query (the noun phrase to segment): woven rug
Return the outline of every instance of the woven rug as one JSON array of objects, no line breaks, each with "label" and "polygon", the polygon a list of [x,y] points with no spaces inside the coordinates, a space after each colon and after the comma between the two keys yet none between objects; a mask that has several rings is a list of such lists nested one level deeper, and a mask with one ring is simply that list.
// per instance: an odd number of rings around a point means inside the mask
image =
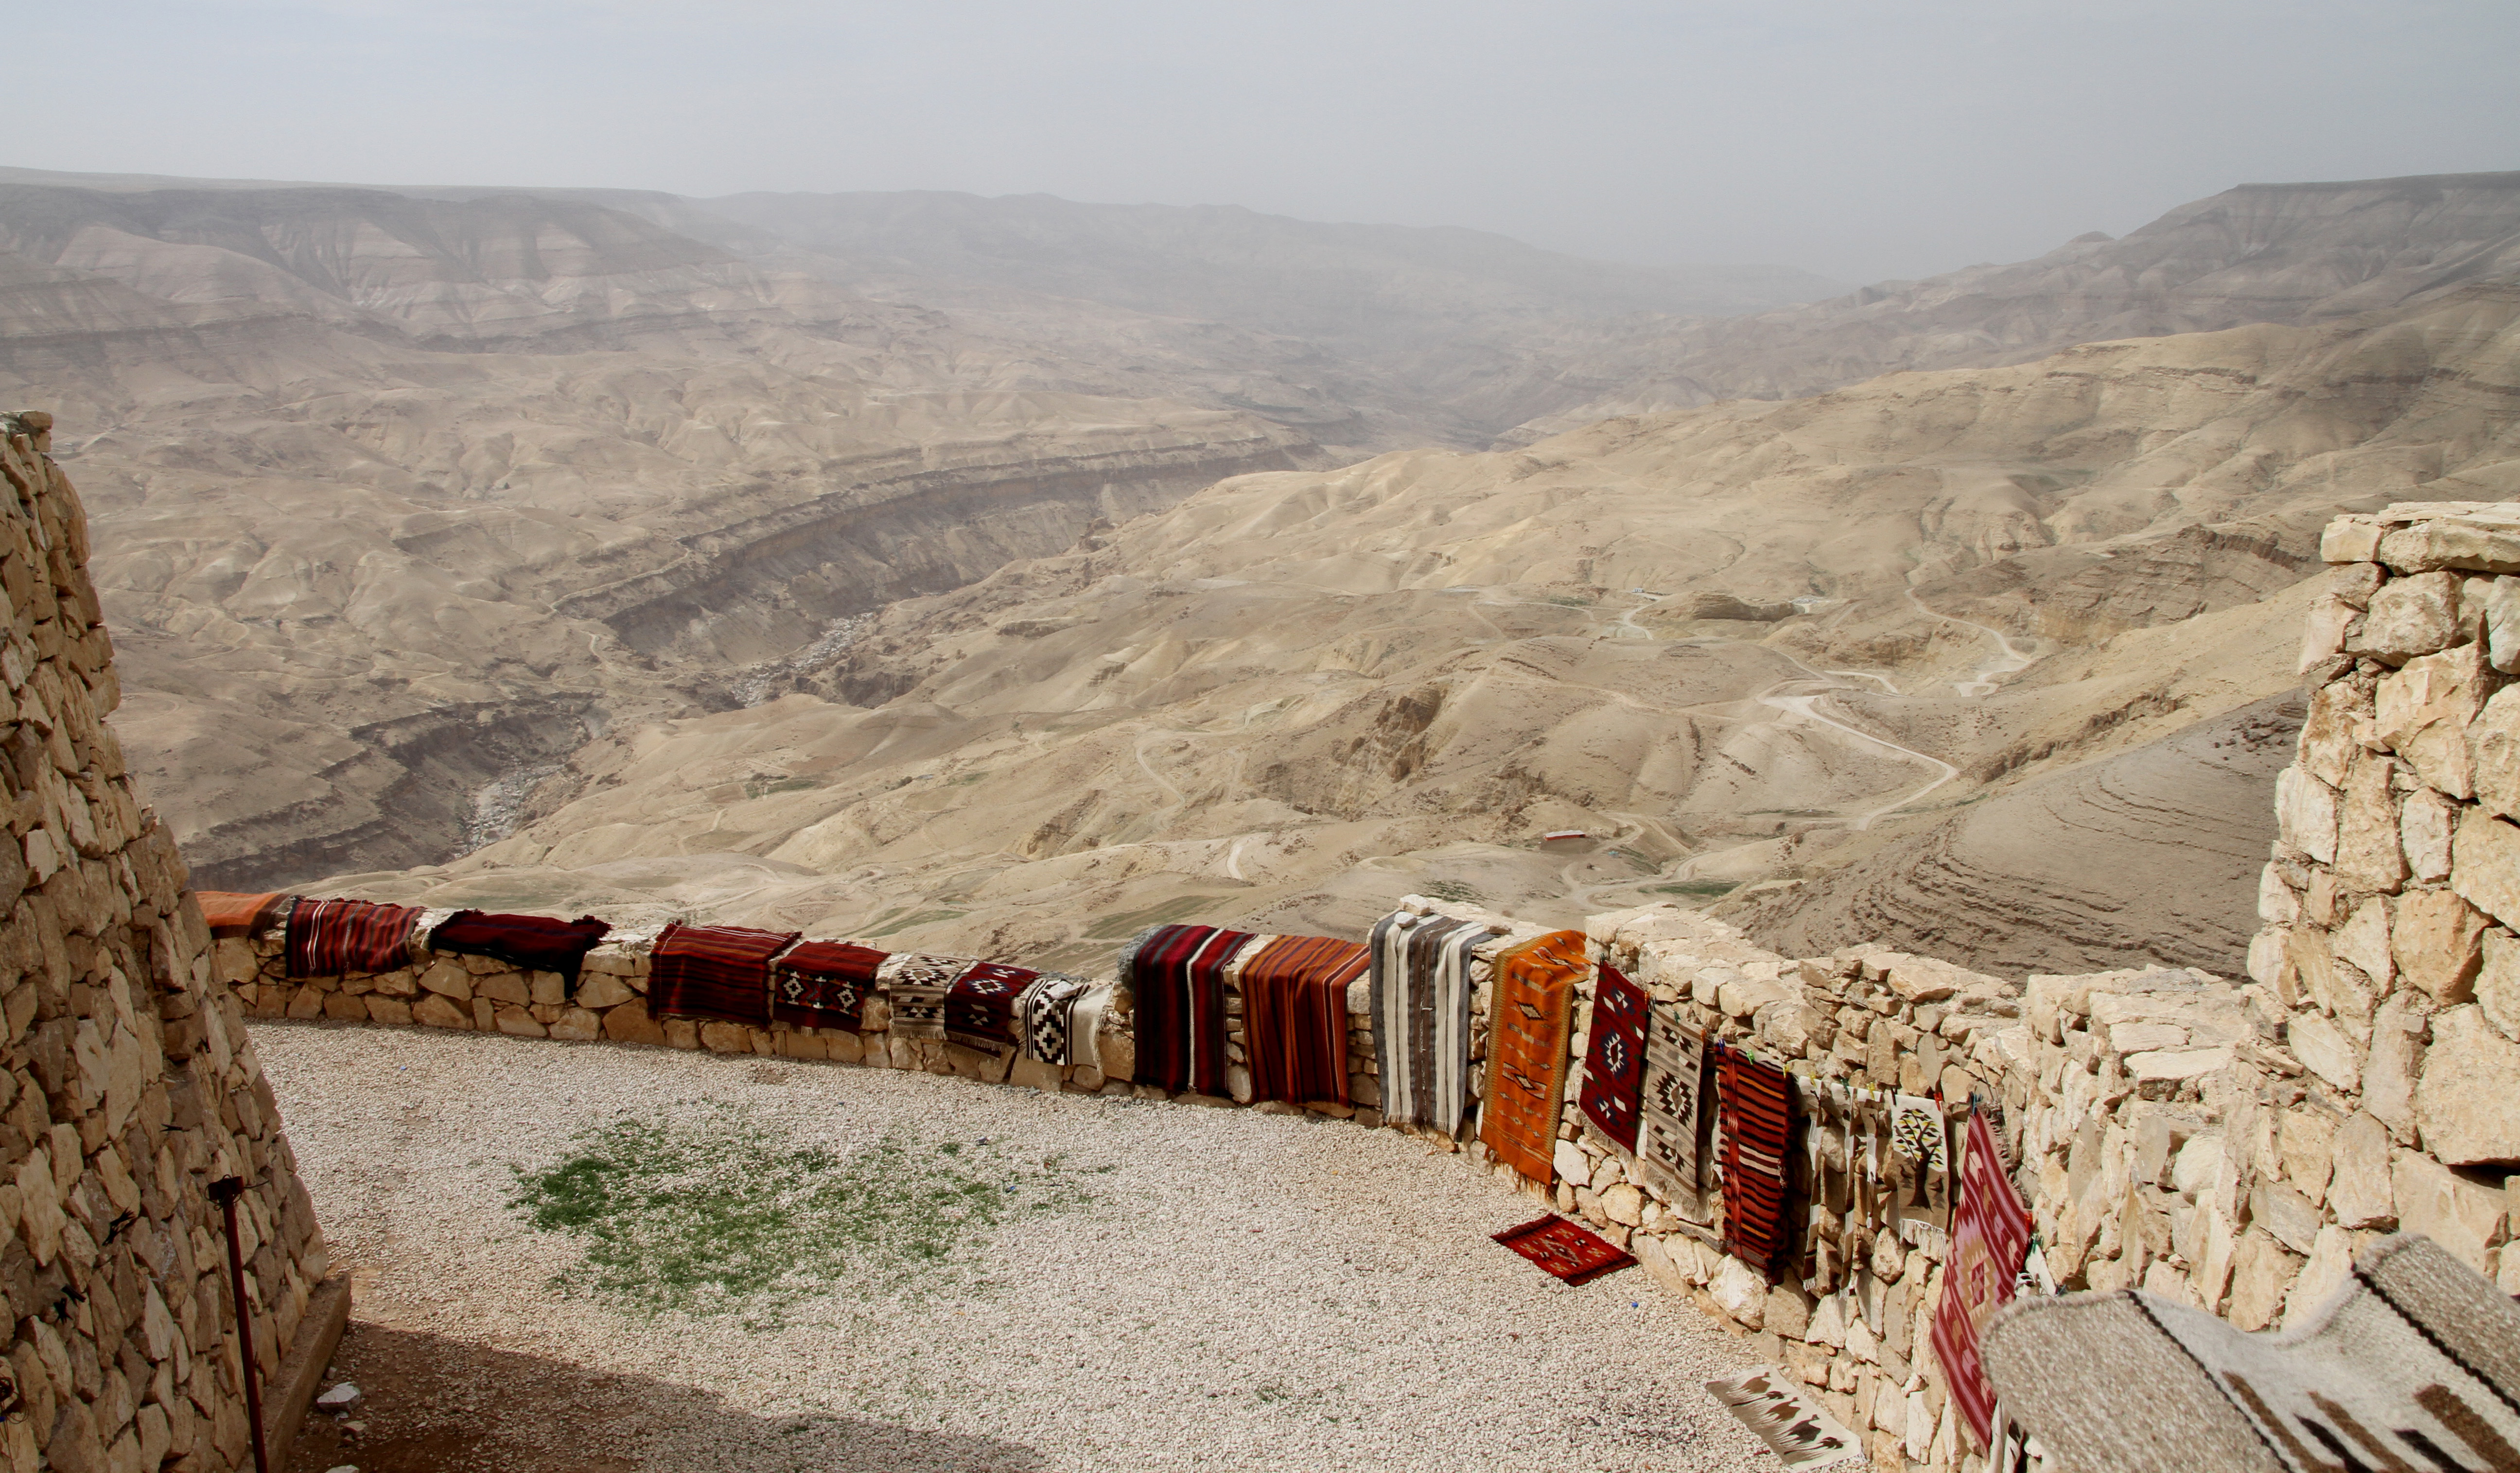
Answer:
[{"label": "woven rug", "polygon": [[1386,1121],[1426,1126],[1457,1135],[1467,1107],[1471,949],[1493,934],[1487,926],[1439,915],[1420,916],[1404,911],[1382,918],[1372,931],[1372,1010],[1382,1112]]},{"label": "woven rug", "polygon": [[769,961],[800,935],[728,926],[693,926],[677,923],[668,925],[652,948],[649,1004],[652,1014],[712,1019],[765,1027],[770,1020]]},{"label": "woven rug", "polygon": [[1702,1146],[1708,1124],[1707,1055],[1701,1033],[1681,1020],[1679,1004],[1654,1004],[1648,1006],[1636,1155],[1644,1184],[1694,1217],[1700,1212],[1704,1155]]},{"label": "woven rug", "polygon": [[972,964],[971,960],[916,954],[891,954],[880,966],[878,981],[890,1005],[889,1033],[905,1039],[941,1040],[945,1039],[945,1000],[952,983]]},{"label": "woven rug", "polygon": [[1791,1085],[1784,1070],[1755,1060],[1737,1049],[1717,1045],[1724,1136],[1723,1154],[1726,1251],[1774,1279],[1779,1255],[1786,1242],[1787,1153],[1791,1140]]},{"label": "woven rug", "polygon": [[1580,1103],[1584,1116],[1602,1140],[1632,1155],[1638,1151],[1641,1097],[1645,1067],[1645,1039],[1650,1009],[1649,995],[1605,961],[1598,968]]},{"label": "woven rug", "polygon": [[1252,934],[1200,925],[1166,925],[1145,931],[1129,952],[1130,969],[1125,975],[1135,999],[1136,1081],[1174,1092],[1222,1096],[1226,1088],[1226,969]]},{"label": "woven rug", "polygon": [[1089,988],[1075,1000],[1068,1020],[1069,1064],[1108,1074],[1101,1049],[1101,1037],[1103,1022],[1110,1009],[1116,989],[1113,983],[1100,983]]},{"label": "woven rug", "polygon": [[2315,1470],[2502,1470],[2520,1466],[2520,1308],[2428,1238],[2399,1234],[2366,1247],[2341,1289],[2298,1327],[2278,1333],[2248,1334],[2201,1311],[2137,1291],[2020,1299],[1992,1316],[1983,1338],[1983,1364],[2007,1415],[2046,1447],[2051,1467],[2147,1473],[2311,1473]]},{"label": "woven rug", "polygon": [[1990,1448],[1996,1393],[1985,1377],[1981,1361],[1981,1332],[1990,1316],[2010,1299],[2030,1242],[2032,1222],[2004,1170],[2001,1152],[1985,1116],[1972,1110],[1966,1127],[1944,1291],[1934,1313],[1929,1340],[1944,1370],[1947,1390],[1978,1449]]},{"label": "woven rug", "polygon": [[197,897],[211,935],[220,938],[243,938],[255,934],[280,918],[294,897],[283,892],[252,894],[199,890]]},{"label": "woven rug", "polygon": [[1544,1184],[1551,1183],[1567,1068],[1568,1015],[1576,985],[1590,969],[1586,937],[1581,931],[1561,930],[1502,950],[1495,959],[1486,1077],[1480,1120],[1480,1138],[1495,1155],[1526,1178]]},{"label": "woven rug", "polygon": [[1912,1245],[1926,1242],[1928,1234],[1947,1232],[1951,1219],[1948,1129],[1943,1105],[1933,1098],[1901,1094],[1893,1096],[1887,1167],[1900,1236]]},{"label": "woven rug", "polygon": [[1867,1457],[1861,1439],[1819,1406],[1791,1377],[1773,1370],[1705,1383],[1707,1390],[1755,1435],[1768,1445],[1788,1469],[1819,1469]]},{"label": "woven rug", "polygon": [[1628,1253],[1576,1223],[1551,1214],[1492,1235],[1494,1239],[1570,1285],[1580,1285],[1638,1262]]},{"label": "woven rug", "polygon": [[1082,979],[1062,974],[1047,973],[1019,999],[1017,1020],[1022,1057],[1052,1065],[1066,1066],[1074,1062],[1073,1024],[1076,1005],[1089,990],[1089,984]]},{"label": "woven rug", "polygon": [[1023,997],[1043,979],[1040,972],[1000,962],[980,961],[969,965],[947,989],[944,1010],[946,1039],[971,1049],[1000,1053],[1015,1050],[1021,1040],[1018,1004]]},{"label": "woven rug", "polygon": [[484,956],[521,969],[559,973],[574,988],[585,956],[611,930],[608,923],[588,915],[569,922],[552,917],[463,910],[441,921],[429,931],[427,944],[432,952]]},{"label": "woven rug", "polygon": [[779,957],[773,966],[771,982],[771,1020],[793,1027],[856,1030],[862,1026],[864,1002],[877,990],[877,977],[886,953],[846,942],[802,941]]},{"label": "woven rug", "polygon": [[1324,937],[1279,935],[1245,952],[1237,968],[1244,1004],[1245,1048],[1253,1082],[1253,1100],[1349,1101],[1346,994],[1351,983],[1370,968],[1371,954],[1365,945]]},{"label": "woven rug", "polygon": [[287,975],[295,978],[387,972],[411,962],[410,938],[421,910],[347,899],[309,900],[300,898],[289,908],[286,931]]}]

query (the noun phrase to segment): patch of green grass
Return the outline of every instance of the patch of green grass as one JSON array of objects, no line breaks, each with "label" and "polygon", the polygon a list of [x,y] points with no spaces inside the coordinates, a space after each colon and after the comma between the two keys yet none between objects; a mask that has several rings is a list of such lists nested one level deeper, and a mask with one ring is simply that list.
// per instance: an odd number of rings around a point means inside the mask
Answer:
[{"label": "patch of green grass", "polygon": [[751,1328],[776,1327],[800,1304],[846,1282],[854,1289],[916,1289],[955,1260],[972,1257],[997,1225],[1017,1214],[1076,1208],[1092,1197],[1056,1156],[1037,1164],[1012,1161],[985,1144],[921,1143],[895,1135],[847,1153],[794,1142],[782,1128],[725,1105],[698,1119],[666,1123],[631,1119],[579,1132],[564,1159],[540,1171],[518,1170],[511,1205],[537,1230],[575,1237],[584,1245],[584,1268],[556,1283],[644,1313],[739,1314]]},{"label": "patch of green grass", "polygon": [[749,799],[780,793],[814,789],[819,784],[812,780],[800,778],[786,778],[773,781],[763,780],[748,781],[744,788],[745,796]]},{"label": "patch of green grass", "polygon": [[1707,880],[1690,880],[1665,885],[1646,887],[1651,893],[1681,895],[1698,898],[1715,898],[1723,896],[1739,887],[1740,881]]},{"label": "patch of green grass", "polygon": [[1431,898],[1455,903],[1478,905],[1484,903],[1482,893],[1466,883],[1456,880],[1436,880],[1420,885],[1419,892]]}]

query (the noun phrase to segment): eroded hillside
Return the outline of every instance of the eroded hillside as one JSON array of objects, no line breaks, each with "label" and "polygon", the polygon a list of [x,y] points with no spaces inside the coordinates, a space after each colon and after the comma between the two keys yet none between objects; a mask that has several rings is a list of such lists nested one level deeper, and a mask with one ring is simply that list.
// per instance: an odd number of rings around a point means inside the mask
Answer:
[{"label": "eroded hillside", "polygon": [[[2200,760],[2259,788],[2282,717],[2317,529],[2341,507],[2520,495],[2520,288],[2490,283],[2377,318],[2088,345],[2022,367],[1895,376],[1819,397],[1612,421],[1509,453],[1394,453],[1336,470],[1252,474],[951,593],[896,603],[831,662],[786,673],[770,705],[622,733],[580,753],[557,787],[575,796],[514,837],[448,869],[360,879],[374,895],[636,909],[696,900],[720,915],[933,947],[1080,960],[1149,918],[1194,915],[1352,931],[1398,886],[1457,888],[1535,915],[1816,874],[1895,856],[1912,881],[1951,852],[1975,867],[1958,906],[2029,914],[2038,875],[1912,839],[1955,812],[2031,847],[2068,839],[2040,784],[2096,785],[2152,821],[2083,826],[2077,878],[2113,908],[2112,929],[2059,934],[2054,946],[2088,961],[2172,955],[2234,968],[2253,892],[2210,865],[2176,894],[2156,883],[2181,851],[2263,851],[2266,806],[2182,797]],[[2228,761],[2203,736],[2216,721],[2248,735]],[[1967,952],[1966,926],[1944,917],[1934,934]],[[1875,913],[1868,935],[1899,935],[1899,915]],[[1590,836],[1562,849],[1539,841],[1564,827]]]}]

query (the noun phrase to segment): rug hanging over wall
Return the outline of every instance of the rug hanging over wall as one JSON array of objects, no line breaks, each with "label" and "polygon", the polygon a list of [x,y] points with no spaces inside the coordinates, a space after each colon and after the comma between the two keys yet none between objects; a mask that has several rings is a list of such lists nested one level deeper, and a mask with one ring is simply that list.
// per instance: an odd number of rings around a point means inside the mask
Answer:
[{"label": "rug hanging over wall", "polygon": [[1554,1152],[1567,1065],[1568,1014],[1576,984],[1589,969],[1586,936],[1582,932],[1562,929],[1504,950],[1495,959],[1487,1073],[1481,1112],[1480,1137],[1492,1152],[1527,1179],[1546,1184],[1552,1181]]},{"label": "rug hanging over wall", "polygon": [[1702,1153],[1707,1111],[1707,1057],[1701,1033],[1680,1020],[1678,1004],[1653,1003],[1648,1011],[1636,1156],[1646,1184],[1690,1216],[1701,1215]]},{"label": "rug hanging over wall", "polygon": [[1604,1141],[1633,1156],[1639,1151],[1640,1104],[1646,1063],[1645,1052],[1650,1007],[1649,996],[1606,961],[1598,967],[1580,1105],[1590,1126]]}]

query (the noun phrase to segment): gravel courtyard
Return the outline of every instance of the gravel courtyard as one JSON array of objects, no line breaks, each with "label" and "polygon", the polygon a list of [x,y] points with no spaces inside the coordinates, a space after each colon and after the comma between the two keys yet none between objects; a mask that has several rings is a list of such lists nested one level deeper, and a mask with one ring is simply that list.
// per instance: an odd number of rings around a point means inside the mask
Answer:
[{"label": "gravel courtyard", "polygon": [[[1774,1457],[1703,1392],[1703,1380],[1751,1365],[1743,1347],[1635,1270],[1568,1289],[1487,1238],[1539,1209],[1493,1179],[1401,1135],[1240,1111],[1039,1093],[902,1072],[467,1034],[261,1022],[251,1029],[336,1256],[356,1272],[354,1324],[336,1366],[370,1392],[350,1433],[316,1415],[291,1466],[407,1473],[488,1466],[537,1473],[656,1470],[1127,1469],[1701,1469],[1775,1466]],[[714,1161],[734,1184],[724,1200],[703,1188]]]}]

